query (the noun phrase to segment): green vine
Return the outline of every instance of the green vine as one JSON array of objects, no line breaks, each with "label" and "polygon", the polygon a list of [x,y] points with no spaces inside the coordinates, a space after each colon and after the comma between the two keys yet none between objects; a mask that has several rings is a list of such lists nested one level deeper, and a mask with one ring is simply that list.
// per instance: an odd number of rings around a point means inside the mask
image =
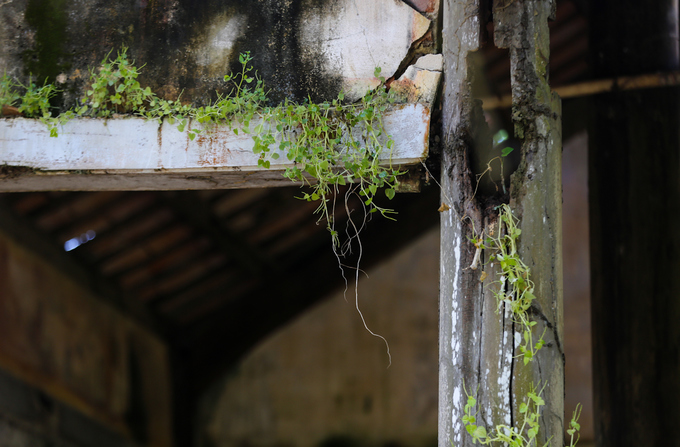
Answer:
[{"label": "green vine", "polygon": [[[539,421],[541,408],[545,403],[541,395],[545,385],[539,390],[532,384],[526,398],[519,406],[519,411],[521,422],[516,428],[503,424],[496,425],[493,429],[488,430],[483,426],[477,425],[477,399],[465,390],[467,397],[467,402],[464,408],[463,422],[467,431],[473,439],[473,443],[483,445],[491,445],[495,443],[511,447],[530,447],[538,445],[537,437],[540,429]],[[582,408],[579,404],[573,414],[567,432],[570,436],[570,442],[569,447],[575,447],[579,439],[578,432],[580,428],[578,421]],[[544,446],[549,444],[552,437],[547,440]]]},{"label": "green vine", "polygon": [[377,212],[388,218],[394,211],[377,205],[374,200],[379,189],[384,188],[384,194],[390,200],[394,197],[400,171],[394,168],[390,161],[386,167],[380,163],[381,153],[393,150],[394,140],[385,132],[382,117],[390,104],[394,103],[394,97],[387,92],[384,86],[385,79],[380,76],[380,68],[375,73],[382,83],[376,90],[369,92],[357,104],[343,104],[343,93],[331,102],[295,104],[288,102],[273,108],[265,108],[261,115],[262,122],[255,130],[255,153],[260,155],[259,165],[269,168],[271,159],[278,158],[280,150],[294,165],[285,170],[284,176],[294,181],[301,181],[311,187],[312,191],[303,195],[304,200],[320,202],[317,211],[325,221],[336,245],[338,241],[338,234],[333,225],[332,209],[329,205],[330,199],[338,186],[352,184],[371,214]]},{"label": "green vine", "polygon": [[106,118],[114,114],[135,113],[145,114],[146,106],[156,97],[149,87],[143,88],[137,80],[141,67],[139,69],[127,60],[127,48],[123,48],[118,54],[116,59],[110,61],[108,54],[96,70],[90,69],[90,87],[87,91],[85,97],[81,99],[82,105],[78,110],[78,115]]},{"label": "green vine", "polygon": [[539,424],[540,408],[545,405],[545,401],[541,396],[543,389],[539,390],[532,386],[525,401],[520,404],[519,412],[522,416],[522,423],[516,428],[501,424],[489,431],[483,426],[476,425],[476,418],[477,412],[475,408],[477,404],[476,398],[471,395],[465,390],[467,397],[467,402],[464,409],[465,414],[462,419],[466,429],[473,439],[473,443],[479,442],[482,445],[489,445],[493,443],[505,443],[511,447],[520,447],[536,445],[536,440],[539,430]]},{"label": "green vine", "polygon": [[5,72],[0,80],[0,107],[14,107],[21,100],[21,95],[17,91],[20,85],[9,77]]},{"label": "green vine", "polygon": [[[492,264],[498,262],[500,270],[499,279],[492,282],[498,285],[498,289],[493,291],[497,304],[497,313],[504,306],[511,311],[513,320],[517,324],[522,335],[522,340],[518,346],[519,353],[515,358],[522,357],[524,365],[530,363],[545,344],[543,333],[534,344],[533,328],[538,324],[530,319],[529,312],[536,297],[534,293],[535,284],[530,277],[530,269],[522,260],[518,252],[518,240],[522,232],[519,226],[519,221],[513,214],[509,205],[503,204],[496,208],[498,212],[498,229],[495,224],[490,225],[485,236],[483,231],[479,235],[473,230],[474,235],[470,240],[477,249],[470,269],[478,269],[482,250],[491,250],[488,263]],[[472,436],[474,444],[490,445],[495,443],[511,447],[528,447],[537,446],[537,436],[540,428],[539,423],[540,411],[545,402],[541,396],[544,386],[539,390],[532,384],[525,400],[518,406],[522,421],[516,428],[501,424],[490,430],[477,424],[476,398],[466,391],[467,399],[462,420],[467,431]],[[582,407],[579,403],[572,415],[567,433],[570,437],[570,447],[574,447],[578,441],[580,426],[578,422]],[[507,156],[513,149],[508,147],[503,150],[500,160],[502,166],[503,157]],[[488,275],[483,271],[479,280],[484,281]],[[480,176],[491,170],[490,161],[488,167]],[[549,445],[550,438],[544,445]]]},{"label": "green vine", "polygon": [[159,97],[148,87],[142,87],[137,79],[142,67],[138,68],[128,59],[127,49],[123,48],[114,59],[109,52],[98,68],[90,70],[90,85],[77,107],[54,118],[50,116],[50,100],[58,90],[51,83],[38,88],[31,83],[22,97],[15,92],[17,84],[5,75],[0,84],[0,104],[13,105],[20,102],[19,112],[28,117],[38,117],[49,126],[51,136],[57,137],[57,126],[76,116],[109,118],[117,114],[132,114],[159,120],[166,119],[193,140],[200,133],[209,132],[218,125],[225,125],[236,134],[249,134],[254,140],[253,152],[258,156],[258,166],[270,169],[272,161],[284,156],[293,164],[284,171],[285,177],[311,187],[311,191],[303,194],[302,199],[320,202],[317,211],[332,235],[334,246],[339,245],[339,238],[334,226],[332,197],[339,186],[350,185],[351,190],[360,196],[368,213],[378,212],[387,218],[395,211],[377,205],[375,201],[379,188],[389,200],[394,197],[400,171],[389,163],[381,165],[381,156],[386,151],[391,153],[395,143],[384,130],[383,115],[396,98],[387,91],[378,67],[375,72],[381,84],[356,103],[345,103],[341,92],[335,100],[318,103],[308,100],[300,104],[287,100],[278,106],[268,106],[267,92],[263,82],[252,70],[250,52],[240,54],[241,71],[224,76],[225,88],[231,91],[227,94],[216,94],[217,99],[208,105],[192,107],[177,100],[167,100]]},{"label": "green vine", "polygon": [[[51,137],[56,137],[58,134],[58,126],[62,125],[75,115],[71,110],[61,114],[52,117],[51,108],[52,110],[51,101],[60,91],[53,84],[49,84],[45,81],[43,85],[38,87],[32,80],[32,76],[29,76],[29,81],[27,87],[13,80],[5,73],[0,80],[0,107],[10,107],[14,108],[17,105],[16,111],[23,116],[30,118],[37,118],[47,126]],[[21,96],[17,90],[22,90],[25,92]]]},{"label": "green vine", "polygon": [[529,313],[532,303],[536,298],[533,292],[535,286],[530,277],[530,270],[522,260],[517,250],[517,242],[522,230],[517,226],[519,222],[508,205],[504,204],[498,207],[499,212],[498,231],[493,226],[488,230],[488,234],[484,239],[483,234],[471,240],[479,252],[485,249],[493,251],[489,258],[490,263],[498,262],[501,270],[500,279],[494,282],[499,285],[498,290],[493,292],[497,301],[497,312],[503,304],[511,310],[515,323],[520,325],[522,336],[522,341],[518,347],[520,352],[518,357],[522,357],[525,365],[532,361],[537,352],[544,346],[545,342],[542,334],[534,344],[532,328],[538,323],[530,319]]}]

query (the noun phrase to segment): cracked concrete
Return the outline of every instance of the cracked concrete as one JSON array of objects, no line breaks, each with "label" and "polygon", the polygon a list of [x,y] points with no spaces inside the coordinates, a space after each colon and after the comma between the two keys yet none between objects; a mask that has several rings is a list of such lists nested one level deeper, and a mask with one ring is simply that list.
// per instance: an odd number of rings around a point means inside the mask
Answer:
[{"label": "cracked concrete", "polygon": [[350,0],[342,0],[321,8],[306,11],[301,22],[301,34],[304,45],[314,51],[302,53],[303,60],[322,55],[324,71],[336,73],[342,77],[342,87],[347,98],[354,100],[362,96],[366,91],[376,87],[379,81],[374,75],[374,69],[380,66],[382,76],[388,78],[397,70],[408,53],[412,43],[422,37],[429,30],[431,21],[415,10],[403,3],[396,3],[391,0],[379,0],[370,2]]},{"label": "cracked concrete", "polygon": [[401,77],[390,84],[390,88],[402,97],[408,102],[422,102],[430,104],[434,102],[437,94],[441,78],[443,65],[442,54],[431,54],[420,57],[415,64],[409,66]]},{"label": "cracked concrete", "polygon": [[[96,67],[111,50],[116,51],[126,44],[131,59],[144,68],[138,80],[168,99],[174,99],[182,92],[182,100],[196,104],[206,103],[213,99],[215,90],[225,92],[227,88],[222,79],[224,74],[240,69],[237,55],[248,50],[253,57],[252,65],[271,91],[270,96],[274,103],[287,98],[300,101],[310,97],[314,100],[332,99],[343,89],[348,100],[356,99],[378,83],[373,70],[381,66],[383,76],[389,78],[400,67],[413,44],[427,33],[436,14],[436,0],[405,2],[392,0],[356,1],[232,0],[197,2],[190,0],[169,0],[161,2],[135,2],[134,7],[123,1],[68,2],[45,0],[45,8],[32,7],[34,0],[15,0],[9,3],[0,1],[0,61],[7,72],[25,84],[30,72],[41,81],[46,77],[53,81],[57,76],[67,81],[62,87],[65,105],[73,104],[82,96],[89,77],[88,67]],[[60,18],[57,23],[51,16]]]}]

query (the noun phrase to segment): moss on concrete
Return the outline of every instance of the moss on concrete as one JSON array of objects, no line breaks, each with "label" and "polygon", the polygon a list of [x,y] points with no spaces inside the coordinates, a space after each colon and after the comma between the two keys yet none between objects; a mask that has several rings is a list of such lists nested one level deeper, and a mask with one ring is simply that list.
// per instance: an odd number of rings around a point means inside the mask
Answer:
[{"label": "moss on concrete", "polygon": [[67,34],[66,30],[68,23],[66,0],[29,0],[25,12],[25,21],[34,29],[35,35],[33,47],[24,51],[23,56],[25,73],[35,75],[39,83],[43,83],[48,78],[52,83],[59,74],[69,65],[68,56],[63,47]]}]

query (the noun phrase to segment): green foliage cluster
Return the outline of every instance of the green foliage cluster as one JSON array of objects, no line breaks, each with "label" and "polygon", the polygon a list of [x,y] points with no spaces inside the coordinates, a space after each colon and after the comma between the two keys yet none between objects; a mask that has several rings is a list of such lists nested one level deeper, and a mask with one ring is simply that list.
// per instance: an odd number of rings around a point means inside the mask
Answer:
[{"label": "green foliage cluster", "polygon": [[[73,112],[68,112],[56,116],[52,116],[50,102],[59,92],[55,85],[45,82],[42,86],[38,86],[33,82],[32,77],[29,77],[28,87],[16,82],[5,73],[0,80],[0,107],[5,106],[13,107],[17,106],[18,112],[27,117],[40,119],[40,121],[47,125],[50,132],[50,136],[57,136],[57,127],[65,122],[69,119],[74,116]],[[23,90],[23,95],[18,92]]]},{"label": "green foliage cluster", "polygon": [[384,187],[386,198],[394,198],[399,170],[379,164],[379,157],[384,150],[392,151],[394,142],[384,130],[382,115],[395,100],[384,87],[384,78],[380,76],[380,69],[375,69],[381,83],[375,91],[369,92],[357,104],[345,104],[343,93],[330,102],[315,103],[309,100],[299,104],[289,101],[273,107],[267,106],[267,94],[263,81],[254,74],[249,53],[240,54],[241,71],[224,77],[231,89],[228,95],[219,95],[213,103],[195,108],[181,105],[179,101],[168,101],[158,98],[148,87],[143,89],[136,80],[139,70],[129,63],[124,49],[114,61],[105,60],[97,72],[92,72],[92,88],[88,90],[79,114],[89,113],[93,116],[108,117],[113,111],[140,114],[148,118],[179,120],[178,131],[187,130],[189,138],[193,140],[199,133],[208,132],[217,124],[226,125],[236,134],[249,134],[254,140],[253,152],[259,156],[258,165],[270,169],[272,161],[284,156],[294,165],[286,169],[284,176],[294,181],[301,181],[311,187],[311,192],[305,193],[302,198],[308,201],[320,201],[317,211],[326,222],[335,244],[339,243],[338,234],[332,227],[333,213],[329,203],[335,187],[356,182],[358,190],[370,212],[379,212],[387,217],[393,211],[375,205],[374,199],[379,189]]},{"label": "green foliage cluster", "polygon": [[[251,129],[251,121],[257,121],[265,113],[264,106],[267,101],[267,93],[262,80],[252,73],[253,69],[249,64],[252,60],[250,52],[239,54],[239,61],[241,65],[241,71],[235,74],[228,74],[224,76],[224,81],[232,87],[230,94],[224,95],[218,94],[216,101],[208,105],[189,109],[188,116],[208,130],[213,126],[219,124],[226,124],[237,135],[241,132],[252,135],[256,142],[259,135],[264,132],[264,126],[257,126]],[[189,136],[192,140],[202,130],[198,128],[189,129]],[[185,117],[177,128],[182,132],[187,123]]]},{"label": "green foliage cluster", "polygon": [[472,243],[479,249],[489,249],[494,251],[489,257],[489,262],[498,262],[501,269],[500,281],[496,281],[500,286],[494,293],[497,300],[499,312],[502,304],[511,310],[515,322],[520,325],[522,336],[522,341],[519,346],[520,354],[525,365],[532,361],[537,352],[545,345],[542,334],[534,344],[532,329],[537,323],[529,318],[529,309],[536,298],[534,294],[534,284],[530,277],[530,270],[522,260],[517,250],[517,241],[522,232],[518,225],[518,219],[512,215],[512,211],[506,203],[498,207],[499,213],[499,223],[497,231],[492,228],[486,238],[477,237],[472,239]]},{"label": "green foliage cluster", "polygon": [[[519,411],[521,423],[514,427],[503,424],[499,424],[489,431],[483,426],[477,425],[477,399],[465,390],[467,397],[467,402],[464,408],[463,422],[467,431],[473,439],[473,443],[483,445],[491,445],[495,443],[510,447],[528,447],[537,446],[537,438],[540,428],[539,420],[541,407],[545,405],[545,401],[541,396],[544,386],[539,390],[532,385],[525,400],[519,406]],[[569,447],[575,447],[579,439],[578,432],[580,428],[578,421],[582,408],[579,404],[573,413],[567,432],[570,437]],[[548,446],[552,437],[542,446]]]},{"label": "green foliage cluster", "polygon": [[14,81],[6,74],[5,72],[0,80],[0,107],[8,106],[11,107],[15,106],[19,101],[21,99],[21,95],[16,91],[20,85]]},{"label": "green foliage cluster", "polygon": [[[498,425],[489,431],[483,426],[476,425],[476,418],[477,412],[475,408],[477,404],[476,398],[466,392],[467,398],[467,402],[464,409],[465,414],[462,419],[465,425],[467,431],[472,437],[474,443],[478,442],[482,445],[490,445],[493,443],[503,443],[510,447],[527,447],[537,445],[536,440],[539,430],[539,424],[540,408],[545,405],[545,401],[541,396],[542,390],[537,390],[533,385],[531,389],[527,394],[526,400],[520,404],[519,409],[522,418],[522,422],[517,428],[502,424]],[[547,441],[545,445],[549,445]]]},{"label": "green foliage cluster", "polygon": [[393,211],[377,205],[374,200],[379,189],[383,188],[385,196],[391,200],[394,196],[400,172],[389,163],[385,166],[380,163],[381,154],[385,151],[391,152],[394,146],[394,140],[385,132],[382,117],[387,109],[395,100],[384,87],[384,80],[377,68],[375,74],[382,82],[378,88],[366,94],[358,103],[344,105],[342,92],[335,100],[316,104],[310,101],[298,105],[288,102],[273,108],[265,108],[261,116],[263,120],[256,130],[254,153],[260,155],[259,165],[270,167],[270,159],[277,159],[282,152],[294,165],[286,169],[284,176],[292,180],[306,182],[313,190],[304,194],[303,199],[310,201],[318,200],[320,204],[317,211],[326,222],[336,244],[339,234],[332,228],[332,211],[329,207],[329,198],[338,186],[355,183],[357,191],[370,213],[378,212],[387,218]]},{"label": "green foliage cluster", "polygon": [[96,70],[90,69],[90,77],[91,85],[82,101],[82,105],[78,110],[78,115],[85,116],[108,117],[115,113],[143,113],[148,105],[155,97],[149,87],[142,88],[137,78],[142,67],[138,68],[127,59],[127,48],[123,48],[114,60],[109,59],[110,52]]},{"label": "green foliage cluster", "polygon": [[[494,282],[500,285],[494,293],[497,301],[497,312],[504,305],[511,310],[515,324],[519,324],[522,340],[518,347],[520,353],[515,357],[521,357],[525,366],[533,360],[536,354],[545,344],[542,334],[534,344],[533,328],[538,322],[530,320],[529,313],[532,303],[537,297],[533,294],[535,285],[530,278],[530,270],[520,257],[516,246],[521,233],[519,221],[513,214],[509,205],[503,204],[496,208],[499,212],[498,228],[491,226],[486,237],[482,234],[474,236],[471,241],[478,250],[472,268],[476,268],[481,249],[493,250],[488,262],[498,262],[500,269],[500,279]],[[539,390],[532,385],[525,401],[521,403],[518,410],[522,421],[516,428],[501,424],[490,430],[477,424],[476,398],[466,391],[467,399],[462,420],[467,431],[472,436],[474,444],[489,445],[494,443],[511,447],[526,447],[537,446],[537,437],[539,429],[540,408],[546,404],[541,395],[543,388]],[[570,437],[570,447],[574,447],[578,441],[578,432],[580,428],[578,421],[582,408],[579,404],[573,413],[567,433]],[[482,280],[486,279],[486,274],[482,273]],[[549,444],[549,439],[544,446]]]},{"label": "green foliage cluster", "polygon": [[158,97],[149,87],[142,87],[137,79],[141,71],[128,59],[127,49],[123,48],[114,59],[109,52],[98,68],[90,70],[90,85],[77,108],[53,118],[49,115],[49,101],[57,91],[51,83],[37,89],[32,83],[23,96],[16,94],[16,85],[6,75],[0,84],[0,102],[12,105],[21,99],[20,112],[29,117],[37,117],[49,124],[51,136],[57,136],[57,125],[76,116],[108,118],[116,114],[135,114],[151,119],[166,119],[180,131],[186,130],[191,141],[202,132],[209,132],[217,125],[225,125],[236,134],[242,133],[252,136],[259,166],[270,169],[272,161],[284,156],[293,164],[284,173],[285,177],[312,187],[301,199],[319,202],[320,220],[325,220],[334,242],[338,244],[338,233],[334,230],[331,197],[339,186],[352,183],[370,213],[378,212],[388,217],[392,210],[378,206],[374,200],[381,187],[389,200],[394,197],[400,171],[392,166],[380,165],[381,153],[393,150],[394,142],[385,131],[381,116],[396,99],[385,88],[385,81],[377,67],[375,74],[381,81],[379,87],[369,92],[357,103],[346,104],[342,93],[332,101],[315,103],[310,100],[298,104],[288,100],[278,106],[267,106],[267,93],[263,81],[257,77],[250,65],[252,58],[248,52],[240,54],[241,71],[223,77],[227,87],[232,88],[229,94],[218,94],[215,101],[205,106],[194,107]]}]

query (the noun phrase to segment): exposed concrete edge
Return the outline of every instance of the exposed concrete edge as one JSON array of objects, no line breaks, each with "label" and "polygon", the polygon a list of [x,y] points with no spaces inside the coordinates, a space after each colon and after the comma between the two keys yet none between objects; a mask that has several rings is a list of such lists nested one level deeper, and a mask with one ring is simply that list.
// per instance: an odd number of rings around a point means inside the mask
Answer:
[{"label": "exposed concrete edge", "polygon": [[[58,138],[50,137],[46,126],[37,120],[20,118],[0,120],[0,191],[75,190],[160,190],[265,187],[290,185],[290,181],[281,176],[281,172],[292,165],[283,154],[278,160],[271,160],[270,170],[257,167],[258,156],[252,153],[253,141],[250,135],[241,132],[237,135],[225,126],[220,126],[191,140],[186,132],[179,132],[175,125],[134,117],[116,119],[77,119],[70,121],[60,128]],[[387,113],[384,119],[385,128],[395,141],[392,153],[381,155],[385,162],[400,166],[419,164],[428,156],[430,109],[426,104],[407,104],[397,106]],[[190,122],[189,128],[200,127]]]}]

